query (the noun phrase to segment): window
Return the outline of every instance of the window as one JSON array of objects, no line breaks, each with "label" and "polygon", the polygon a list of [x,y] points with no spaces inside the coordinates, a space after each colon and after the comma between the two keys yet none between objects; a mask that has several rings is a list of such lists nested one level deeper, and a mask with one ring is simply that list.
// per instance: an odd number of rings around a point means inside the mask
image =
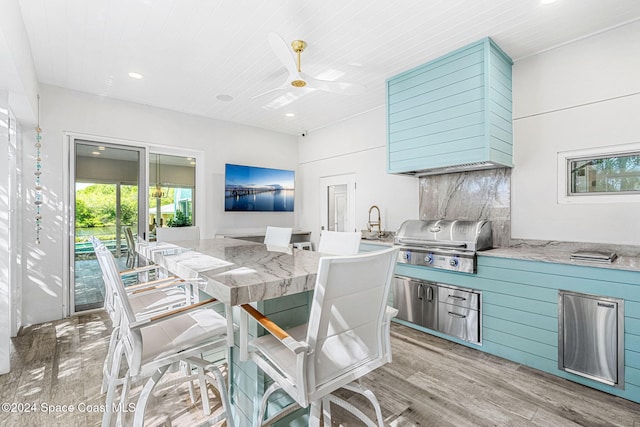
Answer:
[{"label": "window", "polygon": [[558,187],[559,203],[573,203],[636,202],[640,202],[640,144],[631,144],[626,146],[610,147],[558,153]]},{"label": "window", "polygon": [[173,227],[195,225],[194,210],[195,171],[196,162],[195,158],[151,153],[149,157],[150,161],[149,166],[150,195],[149,200],[149,225],[151,231],[157,226],[164,227],[168,226]]}]

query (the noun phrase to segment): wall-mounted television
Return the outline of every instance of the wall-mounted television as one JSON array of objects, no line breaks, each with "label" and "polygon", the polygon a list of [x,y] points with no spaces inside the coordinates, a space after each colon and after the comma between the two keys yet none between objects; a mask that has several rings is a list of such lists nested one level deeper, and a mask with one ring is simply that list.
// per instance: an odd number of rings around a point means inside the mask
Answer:
[{"label": "wall-mounted television", "polygon": [[295,172],[291,170],[276,169],[230,164],[225,164],[225,211],[250,211],[273,212],[294,212],[294,192]]}]

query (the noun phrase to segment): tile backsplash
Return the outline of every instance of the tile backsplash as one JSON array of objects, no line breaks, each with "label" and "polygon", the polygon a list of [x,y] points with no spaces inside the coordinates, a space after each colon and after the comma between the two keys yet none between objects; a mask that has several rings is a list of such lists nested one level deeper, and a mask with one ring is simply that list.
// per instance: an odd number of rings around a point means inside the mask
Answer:
[{"label": "tile backsplash", "polygon": [[510,243],[510,194],[511,188],[510,181],[511,171],[510,167],[497,169],[428,176],[420,178],[419,215],[422,220],[436,219],[491,220],[492,226],[494,247],[507,247]]}]

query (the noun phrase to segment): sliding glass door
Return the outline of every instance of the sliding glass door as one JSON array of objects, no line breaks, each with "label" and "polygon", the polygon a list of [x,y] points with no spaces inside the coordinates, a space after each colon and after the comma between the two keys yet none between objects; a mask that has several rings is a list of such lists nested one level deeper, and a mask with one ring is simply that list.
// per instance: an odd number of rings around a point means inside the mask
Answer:
[{"label": "sliding glass door", "polygon": [[74,192],[72,192],[74,211],[73,272],[72,300],[73,311],[77,312],[102,307],[104,302],[104,281],[90,241],[91,236],[99,238],[114,254],[122,269],[126,268],[128,248],[125,236],[125,228],[130,227],[135,237],[146,231],[146,223],[139,220],[145,217],[146,195],[146,155],[145,148],[76,140],[74,145],[75,161]]}]

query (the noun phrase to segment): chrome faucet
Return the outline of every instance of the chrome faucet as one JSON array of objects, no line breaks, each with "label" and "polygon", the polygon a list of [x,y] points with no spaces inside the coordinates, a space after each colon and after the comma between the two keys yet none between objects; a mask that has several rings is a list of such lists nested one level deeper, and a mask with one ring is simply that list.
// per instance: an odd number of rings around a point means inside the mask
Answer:
[{"label": "chrome faucet", "polygon": [[[376,227],[378,228],[378,235],[382,235],[381,224],[381,217],[380,210],[377,205],[372,205],[369,210],[368,215],[369,215],[368,222],[368,231],[373,231],[373,228]],[[372,222],[371,219],[371,214],[374,209],[378,210],[377,211],[377,221]]]}]

